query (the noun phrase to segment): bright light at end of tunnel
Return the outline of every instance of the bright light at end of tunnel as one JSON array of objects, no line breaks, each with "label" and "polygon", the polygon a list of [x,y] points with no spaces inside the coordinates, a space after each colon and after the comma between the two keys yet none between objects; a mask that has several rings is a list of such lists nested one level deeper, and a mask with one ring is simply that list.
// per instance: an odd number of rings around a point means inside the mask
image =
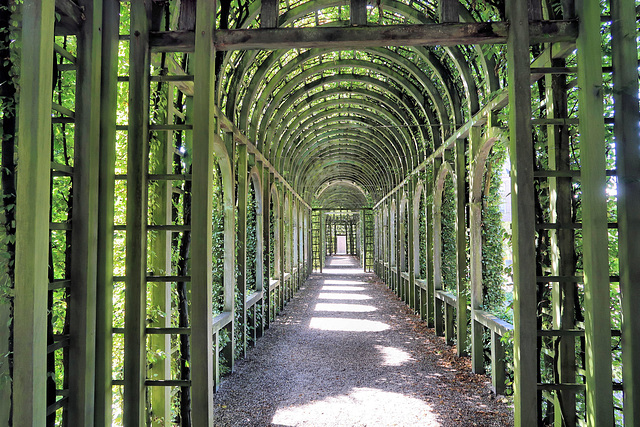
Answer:
[{"label": "bright light at end of tunnel", "polygon": [[402,394],[370,388],[354,388],[347,394],[331,396],[320,396],[316,399],[321,399],[297,406],[278,408],[272,420],[272,424],[283,426],[314,425],[330,426],[337,425],[363,425],[376,426],[387,425],[394,420],[403,420],[403,425],[424,426],[441,426],[431,406],[424,401]]},{"label": "bright light at end of tunnel", "polygon": [[373,306],[368,305],[354,304],[326,303],[318,303],[315,307],[315,311],[343,312],[372,312],[377,310],[377,308]]},{"label": "bright light at end of tunnel", "polygon": [[377,350],[381,352],[384,361],[382,366],[399,366],[408,361],[414,360],[409,353],[403,350],[393,347],[387,347],[377,345],[379,346],[375,346]]},{"label": "bright light at end of tunnel", "polygon": [[309,328],[330,331],[357,332],[381,332],[389,329],[389,325],[382,322],[358,319],[342,318],[333,318],[315,317],[311,319]]}]

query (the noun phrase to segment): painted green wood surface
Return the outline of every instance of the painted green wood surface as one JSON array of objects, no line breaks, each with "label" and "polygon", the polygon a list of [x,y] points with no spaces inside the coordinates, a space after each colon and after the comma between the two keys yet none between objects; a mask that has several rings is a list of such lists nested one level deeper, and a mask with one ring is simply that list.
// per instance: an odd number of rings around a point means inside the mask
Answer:
[{"label": "painted green wood surface", "polygon": [[49,218],[50,185],[49,181],[51,126],[51,93],[53,62],[54,2],[24,1],[22,27],[23,38],[20,70],[21,101],[19,107],[19,132],[17,184],[14,325],[14,346],[13,409],[14,425],[37,427],[45,425],[46,403],[47,305]]},{"label": "painted green wood surface", "polygon": [[576,9],[580,22],[580,34],[577,41],[578,83],[579,121],[581,164],[581,181],[583,216],[583,251],[586,360],[586,420],[588,425],[605,427],[613,424],[613,397],[611,368],[611,331],[607,221],[604,129],[603,86],[602,74],[598,67],[593,67],[593,63],[601,63],[600,6],[595,2],[577,0]]},{"label": "painted green wood surface", "polygon": [[620,285],[622,297],[622,311],[623,320],[622,331],[624,402],[624,418],[625,426],[635,426],[640,424],[640,318],[637,314],[637,309],[640,305],[640,288],[637,281],[640,276],[640,265],[637,261],[640,257],[640,196],[640,155],[638,151],[640,140],[638,125],[640,118],[638,102],[637,47],[636,37],[637,33],[634,2],[629,0],[611,0],[612,21],[613,79],[614,87],[619,89],[614,91],[615,117],[614,129],[616,142],[618,183],[618,204],[620,272]]},{"label": "painted green wood surface", "polygon": [[534,236],[535,232],[532,143],[531,130],[531,94],[529,70],[529,39],[527,10],[518,1],[510,0],[507,4],[510,25],[507,56],[509,95],[509,113],[512,203],[512,237],[514,272],[514,368],[515,422],[517,426],[535,426],[538,422],[537,395],[537,360],[536,282]]},{"label": "painted green wood surface", "polygon": [[115,168],[116,113],[117,109],[117,63],[119,12],[119,1],[107,0],[103,2],[102,45],[102,65],[100,98],[101,104],[99,184],[98,240],[97,257],[96,354],[95,426],[106,427],[112,425],[112,357],[113,297],[113,234],[115,178],[113,172]]},{"label": "painted green wood surface", "polygon": [[[212,325],[212,282],[211,273],[212,233],[211,220],[213,201],[213,164],[214,138],[216,129],[213,113],[201,114],[211,111],[214,102],[215,74],[215,53],[212,42],[212,27],[215,20],[216,1],[197,0],[196,33],[194,60],[194,117],[193,121],[192,224],[191,272],[192,280],[192,291],[191,334],[193,345],[191,355],[192,393],[192,425],[213,426],[213,410],[214,372],[212,348],[214,348]],[[225,255],[224,269],[225,291],[225,311],[233,311],[233,304],[229,304],[227,283],[228,263]],[[227,247],[229,230],[227,226],[229,222],[229,212],[225,203],[225,252],[233,251],[233,244]],[[233,176],[228,168],[220,167],[221,171],[228,173],[226,180]],[[235,234],[233,227],[231,233]]]}]

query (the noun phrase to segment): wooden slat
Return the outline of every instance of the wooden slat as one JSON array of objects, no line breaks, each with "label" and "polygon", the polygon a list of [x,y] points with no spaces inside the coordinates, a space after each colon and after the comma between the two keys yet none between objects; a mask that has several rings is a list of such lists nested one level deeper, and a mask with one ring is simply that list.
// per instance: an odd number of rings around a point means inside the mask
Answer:
[{"label": "wooden slat", "polygon": [[[215,36],[215,48],[222,51],[239,50],[267,50],[305,48],[340,48],[351,49],[387,46],[445,46],[506,43],[507,39],[508,24],[503,22],[491,23],[463,23],[373,26],[334,28],[317,27],[313,28],[281,28],[257,29],[217,30]],[[577,35],[577,24],[573,21],[541,21],[532,23],[530,27],[530,43],[535,44],[545,42],[552,43],[566,41],[574,41]],[[155,32],[151,36],[152,48],[154,52],[193,52],[195,33],[186,31]]]}]

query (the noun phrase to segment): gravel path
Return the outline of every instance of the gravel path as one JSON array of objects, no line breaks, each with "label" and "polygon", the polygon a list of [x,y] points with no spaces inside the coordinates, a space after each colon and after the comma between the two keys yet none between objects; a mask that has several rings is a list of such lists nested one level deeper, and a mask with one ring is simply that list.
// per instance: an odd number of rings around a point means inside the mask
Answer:
[{"label": "gravel path", "polygon": [[504,426],[513,424],[511,409],[503,398],[496,399],[490,392],[488,378],[471,374],[469,358],[456,358],[453,348],[446,346],[443,338],[437,337],[374,275],[360,270],[352,258],[336,256],[327,259],[328,266],[321,274],[313,273],[245,359],[237,363],[236,372],[224,381],[215,397],[216,426]]}]

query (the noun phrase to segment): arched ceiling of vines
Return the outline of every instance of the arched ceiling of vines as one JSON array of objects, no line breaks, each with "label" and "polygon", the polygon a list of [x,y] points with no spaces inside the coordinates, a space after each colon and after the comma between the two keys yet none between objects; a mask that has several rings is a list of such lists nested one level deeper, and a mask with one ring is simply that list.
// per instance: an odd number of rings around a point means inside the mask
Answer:
[{"label": "arched ceiling of vines", "polygon": [[[436,148],[475,112],[491,93],[499,88],[493,49],[470,46],[449,47],[428,46],[424,47],[383,47],[354,50],[317,49],[243,50],[218,53],[217,102],[227,116],[249,137],[276,168],[308,202],[317,207],[356,209],[372,205],[394,188]],[[290,0],[279,4],[278,27],[333,27],[350,25],[349,0]],[[374,25],[425,24],[438,22],[437,2],[433,0],[381,0],[367,6],[367,23]],[[256,28],[260,26],[260,0],[231,7],[229,22],[219,22],[221,28]],[[478,9],[461,7],[458,18],[465,23],[480,19]],[[482,20],[502,20],[502,12],[483,3]]]}]

